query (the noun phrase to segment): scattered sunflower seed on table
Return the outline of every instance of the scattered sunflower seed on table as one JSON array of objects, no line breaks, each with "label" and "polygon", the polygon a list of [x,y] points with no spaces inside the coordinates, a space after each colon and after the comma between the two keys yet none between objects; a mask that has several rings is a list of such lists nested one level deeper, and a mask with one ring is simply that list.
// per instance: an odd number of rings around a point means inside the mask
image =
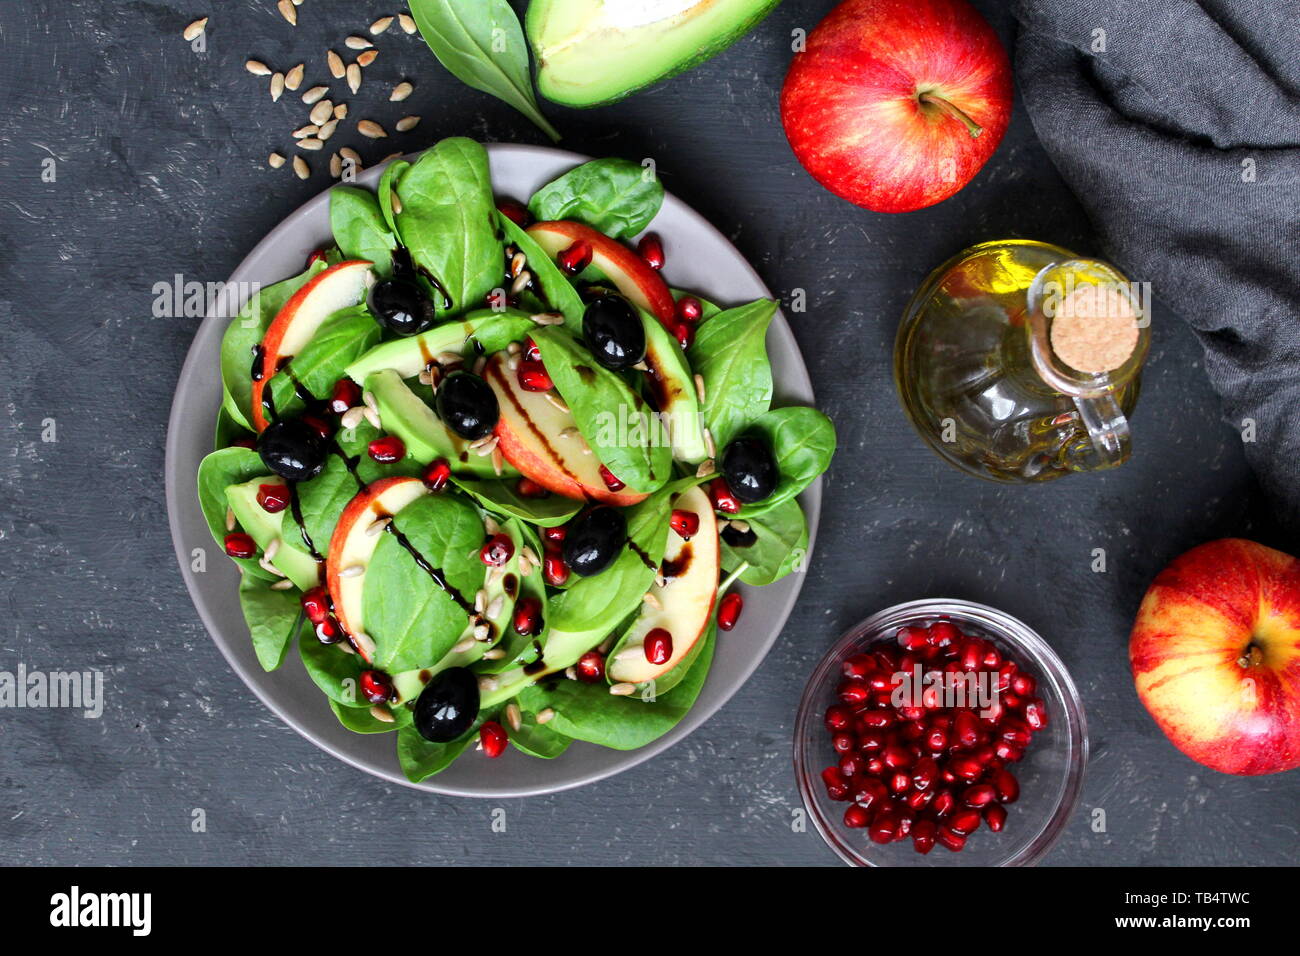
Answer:
[{"label": "scattered sunflower seed on table", "polygon": [[296,27],[297,23],[297,14],[296,5],[290,0],[278,0],[278,8],[281,15],[287,22]]},{"label": "scattered sunflower seed on table", "polygon": [[183,32],[183,39],[189,42],[193,41],[204,32],[209,18],[205,17],[193,22],[186,26]]}]

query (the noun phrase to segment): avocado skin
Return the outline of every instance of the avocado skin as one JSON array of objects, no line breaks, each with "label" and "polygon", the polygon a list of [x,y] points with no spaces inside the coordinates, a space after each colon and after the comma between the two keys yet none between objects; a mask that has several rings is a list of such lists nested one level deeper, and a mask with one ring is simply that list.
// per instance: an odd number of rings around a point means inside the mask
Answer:
[{"label": "avocado skin", "polygon": [[[564,106],[586,109],[609,105],[620,101],[630,95],[665,81],[694,68],[726,49],[747,34],[772,12],[782,0],[748,0],[754,3],[754,8],[747,17],[733,24],[732,29],[717,36],[694,55],[678,63],[667,66],[663,72],[617,94],[600,100],[579,102],[565,99],[548,91],[545,68],[537,51],[536,35],[540,28],[540,16],[536,13],[543,4],[536,0],[531,0],[525,18],[525,29],[535,62],[535,80],[538,91],[548,101]],[[556,6],[573,0],[552,0]]]}]

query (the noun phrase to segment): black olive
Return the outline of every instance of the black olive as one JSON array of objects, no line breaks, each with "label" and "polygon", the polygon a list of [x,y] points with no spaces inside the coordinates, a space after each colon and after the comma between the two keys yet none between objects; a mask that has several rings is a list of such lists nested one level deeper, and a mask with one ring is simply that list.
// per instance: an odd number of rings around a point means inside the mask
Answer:
[{"label": "black olive", "polygon": [[767,499],[775,490],[779,475],[774,456],[766,440],[752,436],[743,436],[732,441],[722,453],[721,468],[727,484],[737,499],[743,503],[754,503]]},{"label": "black olive", "polygon": [[261,433],[258,443],[258,451],[263,462],[272,472],[290,482],[303,482],[314,478],[323,470],[329,450],[328,443],[318,430],[299,418],[288,418],[274,421]]},{"label": "black olive", "polygon": [[447,743],[458,738],[471,728],[477,716],[480,704],[478,679],[469,669],[455,666],[437,673],[425,687],[417,699],[414,709],[414,726],[421,736],[434,743]]},{"label": "black olive", "polygon": [[568,530],[563,543],[562,550],[564,561],[572,571],[583,576],[592,576],[605,570],[618,555],[627,538],[626,523],[623,513],[614,508],[602,506],[590,510],[573,521]]},{"label": "black olive", "polygon": [[384,328],[400,336],[409,336],[423,332],[434,325],[437,317],[434,304],[419,285],[414,280],[403,278],[389,278],[378,281],[370,290],[367,307],[378,323]]},{"label": "black olive", "polygon": [[639,315],[630,303],[621,295],[604,295],[590,302],[585,309],[583,323],[583,335],[587,345],[600,365],[615,372],[632,367],[644,359],[646,349],[645,330]]},{"label": "black olive", "polygon": [[490,434],[498,422],[500,411],[495,393],[483,379],[466,371],[457,371],[448,376],[438,388],[436,395],[436,409],[443,422],[457,434],[468,440],[478,440]]}]

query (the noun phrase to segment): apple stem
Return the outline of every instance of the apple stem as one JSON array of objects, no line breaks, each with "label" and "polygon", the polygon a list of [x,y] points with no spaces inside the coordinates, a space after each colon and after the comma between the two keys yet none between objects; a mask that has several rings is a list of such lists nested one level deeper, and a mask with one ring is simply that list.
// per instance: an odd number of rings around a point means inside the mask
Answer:
[{"label": "apple stem", "polygon": [[947,100],[931,92],[923,92],[918,95],[918,101],[924,105],[933,105],[948,115],[962,122],[966,127],[972,138],[978,138],[984,129],[962,110]]},{"label": "apple stem", "polygon": [[1247,647],[1238,661],[1239,666],[1244,669],[1253,666],[1259,665],[1262,661],[1262,652],[1257,644],[1251,643]]}]

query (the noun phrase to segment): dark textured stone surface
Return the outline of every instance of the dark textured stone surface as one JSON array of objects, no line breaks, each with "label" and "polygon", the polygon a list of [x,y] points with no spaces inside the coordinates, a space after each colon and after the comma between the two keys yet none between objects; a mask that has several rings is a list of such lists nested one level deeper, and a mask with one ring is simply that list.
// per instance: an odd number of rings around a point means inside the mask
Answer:
[{"label": "dark textured stone surface", "polygon": [[[1170,314],[1158,314],[1132,462],[1112,475],[1071,478],[1042,488],[1001,488],[950,471],[911,434],[889,379],[892,338],[903,303],[928,270],[961,247],[992,237],[1033,236],[1091,252],[1090,229],[1019,112],[999,153],[970,187],[940,207],[892,219],[854,209],[815,186],[793,161],[778,125],[777,96],[794,27],[811,28],[831,3],[789,0],[761,28],[713,63],[616,106],[584,113],[548,108],[572,150],[655,158],[668,186],[727,233],[779,295],[807,289],[809,311],[790,315],[824,408],[839,425],[842,449],[830,474],[818,552],[798,609],[777,647],[745,688],[703,729],[659,758],[604,783],[549,798],[503,802],[505,833],[492,830],[494,805],[389,787],[327,757],[267,713],[231,672],[198,622],[176,569],[163,506],[162,440],[173,385],[196,322],[151,317],[152,286],[173,276],[220,281],[270,227],[329,182],[320,153],[310,183],[264,167],[272,148],[290,154],[289,130],[303,122],[296,96],[274,103],[241,65],[251,55],[280,66],[309,61],[308,85],[326,79],[322,51],[394,7],[351,0],[307,0],[296,32],[280,19],[271,0],[92,3],[0,3],[0,74],[8,102],[0,121],[0,374],[5,384],[0,461],[0,670],[102,668],[108,704],[98,721],[68,710],[0,711],[0,857],[7,863],[346,863],[379,858],[396,863],[832,863],[816,833],[791,832],[796,795],[788,745],[794,708],[809,667],[842,629],[889,603],[929,595],[964,597],[1004,607],[1045,633],[1074,674],[1087,704],[1094,751],[1083,801],[1050,864],[1277,863],[1294,859],[1298,775],[1231,779],[1196,766],[1168,744],[1138,704],[1128,673],[1125,640],[1140,596],[1156,570],[1189,545],[1231,533],[1285,547],[1260,506],[1235,433],[1220,421],[1193,336]],[[331,145],[355,144],[368,159],[458,133],[498,141],[543,142],[539,133],[501,104],[455,83],[414,39],[390,32],[351,112],[391,123],[408,111],[425,117],[417,132],[377,146],[340,133]],[[185,23],[211,11],[208,52],[197,56],[179,37]],[[403,106],[385,103],[387,86],[407,74],[418,90]],[[979,2],[1008,38],[1012,27],[998,2]],[[1107,548],[1108,573],[1089,571],[1091,549]],[[57,183],[41,182],[42,160],[56,159]],[[1088,826],[1095,807],[1107,811],[1107,833]],[[193,809],[206,810],[206,833],[191,832]],[[54,419],[58,441],[42,442],[44,420]]]}]

